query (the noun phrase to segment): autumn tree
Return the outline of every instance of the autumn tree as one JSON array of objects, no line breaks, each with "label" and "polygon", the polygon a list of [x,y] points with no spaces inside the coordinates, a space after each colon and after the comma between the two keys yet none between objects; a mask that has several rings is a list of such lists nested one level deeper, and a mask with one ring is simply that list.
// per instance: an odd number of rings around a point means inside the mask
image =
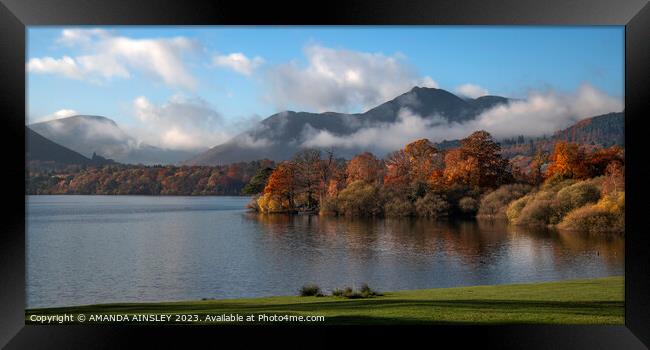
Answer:
[{"label": "autumn tree", "polygon": [[268,179],[273,171],[273,168],[269,167],[265,167],[258,170],[257,172],[244,187],[242,190],[242,194],[247,194],[249,195],[261,193],[266,185]]},{"label": "autumn tree", "polygon": [[296,154],[291,162],[295,171],[295,183],[298,191],[306,195],[305,203],[307,211],[315,208],[317,205],[316,195],[320,193],[319,188],[321,184],[321,168],[322,164],[321,159],[321,153],[319,150],[311,149],[307,149],[301,151]]},{"label": "autumn tree", "polygon": [[410,162],[410,158],[403,149],[391,153],[387,156],[385,161],[386,167],[386,172],[384,178],[384,184],[394,187],[404,187],[409,185],[411,181]]},{"label": "autumn tree", "polygon": [[470,181],[472,186],[482,188],[494,188],[511,180],[511,174],[508,168],[510,163],[501,156],[501,148],[499,144],[493,140],[492,136],[484,130],[473,132],[469,137],[461,140],[461,156],[463,159],[472,160],[475,164],[472,170],[476,172],[470,174]]},{"label": "autumn tree", "polygon": [[325,150],[326,157],[319,162],[317,172],[318,170],[319,180],[318,188],[319,194],[319,203],[322,203],[328,195],[329,190],[332,185],[332,181],[338,181],[339,176],[340,178],[341,167],[339,163],[335,158],[335,154],[333,149]]},{"label": "autumn tree", "polygon": [[420,139],[406,145],[404,149],[393,152],[386,158],[386,174],[384,178],[384,182],[390,185],[401,187],[426,183],[433,171],[441,169],[443,164],[441,156],[433,144],[427,139]]},{"label": "autumn tree", "polygon": [[580,148],[578,144],[566,142],[559,142],[555,144],[553,152],[550,157],[551,163],[547,169],[546,178],[555,177],[582,179],[589,177],[586,162],[586,156],[584,150]]},{"label": "autumn tree", "polygon": [[612,166],[622,166],[624,163],[623,149],[617,146],[611,146],[613,147],[599,149],[586,156],[585,165],[588,177],[593,177],[600,176],[606,173],[606,169],[611,165],[609,164],[618,163]]},{"label": "autumn tree", "polygon": [[512,180],[512,175],[510,170],[508,161],[501,156],[501,150],[500,145],[493,140],[490,134],[485,131],[477,131],[461,141],[461,147],[447,151],[444,159],[445,167],[443,175],[444,179],[448,186],[456,184],[461,184],[477,188],[493,188]]},{"label": "autumn tree", "polygon": [[346,168],[347,184],[349,184],[355,181],[362,181],[369,184],[374,184],[378,185],[382,183],[384,172],[384,165],[382,161],[377,159],[372,153],[367,152],[357,155],[349,161]]},{"label": "autumn tree", "polygon": [[530,166],[531,171],[530,172],[530,179],[533,184],[536,185],[540,184],[543,180],[544,176],[543,171],[543,165],[547,163],[549,158],[548,153],[544,151],[540,146],[535,153],[531,161]]},{"label": "autumn tree", "polygon": [[[460,148],[448,150],[445,154],[444,160],[445,166],[443,174],[444,182],[446,186],[456,185],[454,184],[470,185],[474,182],[477,182],[477,177],[479,173],[478,162],[476,158],[472,157],[467,157]],[[433,176],[435,173],[430,176],[430,184],[435,181]]]},{"label": "autumn tree", "polygon": [[625,190],[625,186],[624,167],[622,163],[614,161],[615,162],[610,162],[605,171],[605,178],[603,182],[602,189],[603,194],[607,195],[612,193],[621,192]]},{"label": "autumn tree", "polygon": [[411,181],[426,182],[428,177],[435,168],[439,168],[440,162],[438,157],[438,151],[432,143],[427,139],[420,139],[406,145],[404,151],[409,159],[410,165]]},{"label": "autumn tree", "polygon": [[277,201],[279,207],[291,211],[295,209],[295,198],[297,187],[295,179],[295,168],[293,164],[289,162],[283,162],[272,172],[264,189],[263,196],[267,201]]}]

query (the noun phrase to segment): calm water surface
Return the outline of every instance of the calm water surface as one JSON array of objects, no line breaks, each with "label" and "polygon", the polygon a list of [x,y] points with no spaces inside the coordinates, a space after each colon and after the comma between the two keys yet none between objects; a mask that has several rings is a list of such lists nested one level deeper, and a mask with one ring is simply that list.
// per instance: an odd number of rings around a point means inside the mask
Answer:
[{"label": "calm water surface", "polygon": [[230,298],[296,294],[298,288],[308,282],[317,283],[326,290],[346,286],[358,286],[365,281],[380,291],[552,280],[619,275],[624,273],[624,238],[511,227],[501,222],[473,221],[449,223],[424,220],[369,220],[311,216],[256,215],[243,209],[249,198],[241,197],[61,196],[28,196],[27,201],[27,304],[29,308],[78,305],[96,303]]}]

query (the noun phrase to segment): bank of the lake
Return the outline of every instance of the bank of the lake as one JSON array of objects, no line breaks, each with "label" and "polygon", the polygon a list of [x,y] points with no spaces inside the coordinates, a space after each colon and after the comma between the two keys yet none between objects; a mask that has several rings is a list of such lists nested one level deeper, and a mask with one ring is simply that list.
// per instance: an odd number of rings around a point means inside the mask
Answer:
[{"label": "bank of the lake", "polygon": [[[621,275],[612,277],[536,283],[427,289],[392,292],[382,292],[381,296],[364,299],[347,299],[329,296],[319,297],[283,296],[273,297],[176,302],[99,304],[73,307],[33,309],[26,310],[26,321],[29,325],[32,315],[52,315],[57,314],[82,315],[101,314],[108,315],[121,314],[174,315],[179,314],[198,315],[199,323],[205,323],[206,315],[257,315],[287,315],[324,316],[326,324],[502,324],[510,323],[529,324],[624,324],[624,279]],[[304,324],[322,324],[322,322],[307,322]],[[261,322],[242,322],[246,324],[257,324]]]}]

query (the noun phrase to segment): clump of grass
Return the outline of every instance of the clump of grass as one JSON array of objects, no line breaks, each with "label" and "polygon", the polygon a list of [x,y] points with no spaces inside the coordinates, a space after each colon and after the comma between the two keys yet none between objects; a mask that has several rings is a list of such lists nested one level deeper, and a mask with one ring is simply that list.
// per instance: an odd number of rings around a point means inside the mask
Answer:
[{"label": "clump of grass", "polygon": [[324,296],[320,287],[316,284],[306,284],[299,290],[300,296],[314,296],[319,297]]},{"label": "clump of grass", "polygon": [[369,285],[364,283],[358,291],[357,291],[350,287],[346,287],[342,289],[337,288],[332,291],[332,296],[338,297],[349,298],[347,299],[367,298],[375,296],[379,296],[383,295],[372,289],[368,286]]}]

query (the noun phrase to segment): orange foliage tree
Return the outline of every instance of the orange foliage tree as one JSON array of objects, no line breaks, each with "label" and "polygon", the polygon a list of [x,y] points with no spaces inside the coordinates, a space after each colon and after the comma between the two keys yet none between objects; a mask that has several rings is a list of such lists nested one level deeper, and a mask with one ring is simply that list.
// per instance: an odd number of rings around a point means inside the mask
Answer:
[{"label": "orange foliage tree", "polygon": [[[475,182],[478,174],[478,163],[476,158],[465,156],[460,148],[456,148],[446,152],[444,160],[445,166],[443,174],[444,180],[444,184],[448,186],[456,184],[470,185]],[[433,182],[433,177],[430,177],[430,182]]]},{"label": "orange foliage tree", "polygon": [[270,176],[263,192],[265,196],[278,200],[284,209],[291,210],[295,209],[295,197],[297,188],[295,178],[296,171],[294,165],[289,162],[284,162],[277,166]]},{"label": "orange foliage tree", "polygon": [[617,167],[623,166],[624,162],[623,149],[618,146],[612,146],[612,147],[600,149],[588,155],[585,164],[589,177],[599,176],[605,174],[607,169],[611,164],[616,163]]},{"label": "orange foliage tree", "polygon": [[357,155],[348,162],[346,169],[346,180],[347,184],[360,180],[370,184],[379,184],[383,181],[384,169],[384,165],[382,161],[378,159],[371,153],[367,152]]},{"label": "orange foliage tree", "polygon": [[448,185],[459,183],[471,186],[477,188],[493,188],[508,182],[512,179],[508,161],[501,156],[501,149],[499,144],[494,141],[489,133],[485,131],[477,131],[461,141],[461,148],[448,151],[445,157],[445,167],[444,176],[445,180]]},{"label": "orange foliage tree", "polygon": [[557,176],[567,178],[583,179],[589,177],[588,170],[586,164],[586,156],[584,150],[580,148],[578,144],[566,142],[559,142],[555,144],[553,152],[550,157],[551,163],[547,169],[546,176],[548,178]]},{"label": "orange foliage tree", "polygon": [[426,183],[432,173],[442,167],[442,163],[439,152],[431,142],[427,139],[420,139],[406,145],[404,149],[391,153],[386,160],[386,174],[384,178],[384,182],[390,185],[402,186],[417,183]]}]

